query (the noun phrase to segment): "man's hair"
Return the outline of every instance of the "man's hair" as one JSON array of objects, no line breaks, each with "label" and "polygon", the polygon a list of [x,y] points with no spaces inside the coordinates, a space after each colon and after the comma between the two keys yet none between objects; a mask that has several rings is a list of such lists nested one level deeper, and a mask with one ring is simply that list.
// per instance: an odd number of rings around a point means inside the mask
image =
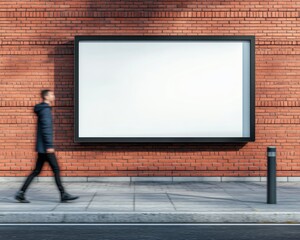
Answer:
[{"label": "man's hair", "polygon": [[42,90],[41,92],[41,96],[44,100],[45,98],[51,90],[47,89],[46,90]]}]

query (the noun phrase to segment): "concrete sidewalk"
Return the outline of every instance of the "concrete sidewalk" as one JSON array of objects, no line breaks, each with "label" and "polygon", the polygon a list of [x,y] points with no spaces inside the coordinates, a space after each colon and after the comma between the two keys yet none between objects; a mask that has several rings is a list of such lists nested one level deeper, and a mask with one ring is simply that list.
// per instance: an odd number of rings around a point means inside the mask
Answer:
[{"label": "concrete sidewalk", "polygon": [[58,191],[54,182],[33,182],[26,194],[31,203],[17,203],[13,197],[15,193],[21,186],[22,182],[2,182],[0,190],[0,223],[129,223],[208,223],[213,222],[226,223],[230,222],[245,223],[260,223],[264,222],[281,223],[287,222],[292,223],[300,223],[300,182],[277,182],[277,205],[266,204],[266,182],[136,182],[65,182],[64,185],[69,193],[81,196],[78,200],[68,203],[60,203]]}]

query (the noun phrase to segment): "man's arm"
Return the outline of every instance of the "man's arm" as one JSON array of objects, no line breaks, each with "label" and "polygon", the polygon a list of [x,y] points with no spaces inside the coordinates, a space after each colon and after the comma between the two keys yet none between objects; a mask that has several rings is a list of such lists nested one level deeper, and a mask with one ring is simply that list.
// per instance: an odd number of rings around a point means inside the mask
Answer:
[{"label": "man's arm", "polygon": [[[40,115],[41,127],[42,138],[46,148],[47,152],[54,152],[53,145],[53,137],[51,116],[51,112],[50,108],[46,108],[42,110]],[[48,151],[49,150],[51,151]]]}]

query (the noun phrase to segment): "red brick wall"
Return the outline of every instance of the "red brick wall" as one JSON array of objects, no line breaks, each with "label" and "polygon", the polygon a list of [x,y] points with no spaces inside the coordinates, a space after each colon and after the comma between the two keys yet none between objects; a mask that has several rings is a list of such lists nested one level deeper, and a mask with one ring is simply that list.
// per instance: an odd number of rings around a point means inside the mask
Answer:
[{"label": "red brick wall", "polygon": [[[56,102],[53,108],[56,153],[60,162],[63,176],[266,176],[266,146],[277,145],[278,176],[300,176],[300,99],[298,99],[300,92],[300,1],[231,1],[227,0],[185,1],[143,1],[139,0],[116,1],[93,1],[89,0],[57,1],[19,1],[0,1],[0,176],[26,176],[33,167],[36,154],[34,150],[35,142],[36,118],[33,112],[33,106],[40,101],[40,90],[47,88],[54,89],[56,96]],[[73,143],[73,57],[74,35],[256,35],[256,141],[245,144],[124,144],[77,144]],[[41,176],[51,175],[48,165]]]}]

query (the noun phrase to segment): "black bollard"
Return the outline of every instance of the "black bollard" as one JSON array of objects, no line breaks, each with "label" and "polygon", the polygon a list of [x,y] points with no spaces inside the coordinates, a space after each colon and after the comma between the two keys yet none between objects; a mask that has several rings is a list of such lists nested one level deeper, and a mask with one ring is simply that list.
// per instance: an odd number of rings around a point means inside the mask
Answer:
[{"label": "black bollard", "polygon": [[267,149],[268,166],[267,167],[267,203],[270,204],[276,204],[276,147],[274,146],[269,146]]}]

